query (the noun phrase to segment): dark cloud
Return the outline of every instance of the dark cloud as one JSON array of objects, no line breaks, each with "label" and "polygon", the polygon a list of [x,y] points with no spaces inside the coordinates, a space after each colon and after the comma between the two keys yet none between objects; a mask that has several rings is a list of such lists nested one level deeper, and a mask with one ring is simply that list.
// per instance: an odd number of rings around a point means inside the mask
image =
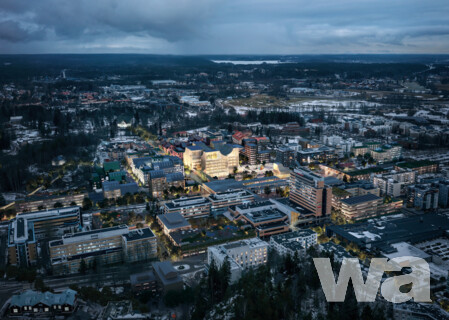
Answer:
[{"label": "dark cloud", "polygon": [[21,26],[19,22],[10,20],[6,20],[4,21],[0,21],[0,39],[2,39],[13,43],[30,41],[31,40],[37,40],[42,39],[44,35],[43,36],[42,30],[31,31],[27,30]]},{"label": "dark cloud", "polygon": [[384,52],[449,52],[449,1],[445,0],[346,0],[333,1],[327,0],[160,0],[41,0],[37,1],[17,0],[0,0],[0,52],[129,52],[170,53],[274,53]]}]

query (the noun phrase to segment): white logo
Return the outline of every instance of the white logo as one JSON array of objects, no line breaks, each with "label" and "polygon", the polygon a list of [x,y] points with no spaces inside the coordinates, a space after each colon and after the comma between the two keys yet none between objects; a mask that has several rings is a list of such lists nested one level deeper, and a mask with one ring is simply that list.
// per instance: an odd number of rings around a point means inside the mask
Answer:
[{"label": "white logo", "polygon": [[[351,278],[358,303],[359,302],[371,302],[375,301],[381,281],[385,272],[398,272],[405,268],[410,268],[411,272],[407,274],[398,275],[390,277],[383,281],[381,288],[381,295],[388,301],[394,303],[400,303],[408,301],[413,298],[415,302],[431,302],[430,295],[430,269],[428,263],[424,260],[420,258],[409,256],[403,256],[389,260],[384,258],[372,258],[367,277],[364,283],[361,269],[358,258],[344,258],[341,267],[337,282],[336,282],[329,258],[314,258],[314,263],[327,300],[330,302],[344,302],[349,281]],[[405,293],[400,291],[400,287],[411,284],[411,289]]]}]

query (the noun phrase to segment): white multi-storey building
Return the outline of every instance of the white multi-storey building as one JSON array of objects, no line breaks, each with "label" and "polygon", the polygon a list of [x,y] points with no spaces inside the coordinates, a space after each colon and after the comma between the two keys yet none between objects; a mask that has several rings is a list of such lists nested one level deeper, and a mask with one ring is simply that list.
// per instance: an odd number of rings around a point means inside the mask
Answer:
[{"label": "white multi-storey building", "polygon": [[219,268],[227,258],[229,260],[231,267],[231,282],[237,281],[240,277],[243,270],[248,268],[255,267],[267,263],[267,253],[269,245],[268,243],[257,238],[251,238],[219,245],[208,247],[208,264],[210,265],[213,261]]},{"label": "white multi-storey building", "polygon": [[309,229],[302,229],[295,231],[272,236],[270,239],[270,246],[274,249],[281,255],[286,255],[288,254],[293,256],[297,251],[301,255],[305,253],[308,248],[317,244],[317,234],[313,230]]},{"label": "white multi-storey building", "polygon": [[393,197],[399,197],[405,193],[405,186],[407,186],[415,183],[415,176],[416,172],[411,170],[405,171],[393,171],[390,173],[378,175],[372,175],[372,181],[374,186],[378,187],[382,195],[387,195]]}]

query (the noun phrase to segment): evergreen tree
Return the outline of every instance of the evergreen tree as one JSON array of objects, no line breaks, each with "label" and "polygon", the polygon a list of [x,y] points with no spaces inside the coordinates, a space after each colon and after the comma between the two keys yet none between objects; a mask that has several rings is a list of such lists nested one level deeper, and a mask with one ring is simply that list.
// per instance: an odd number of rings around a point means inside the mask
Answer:
[{"label": "evergreen tree", "polygon": [[84,274],[86,274],[87,270],[87,265],[85,260],[83,258],[80,263],[79,272],[79,273]]}]

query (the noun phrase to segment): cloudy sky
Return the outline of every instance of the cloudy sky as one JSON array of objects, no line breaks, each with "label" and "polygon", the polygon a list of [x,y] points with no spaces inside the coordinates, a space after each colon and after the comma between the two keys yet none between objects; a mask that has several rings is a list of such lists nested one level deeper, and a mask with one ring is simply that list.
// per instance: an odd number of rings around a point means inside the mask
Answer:
[{"label": "cloudy sky", "polygon": [[449,0],[443,0],[69,0],[0,0],[0,53],[133,53],[210,54],[271,54],[332,53],[449,53]]}]

